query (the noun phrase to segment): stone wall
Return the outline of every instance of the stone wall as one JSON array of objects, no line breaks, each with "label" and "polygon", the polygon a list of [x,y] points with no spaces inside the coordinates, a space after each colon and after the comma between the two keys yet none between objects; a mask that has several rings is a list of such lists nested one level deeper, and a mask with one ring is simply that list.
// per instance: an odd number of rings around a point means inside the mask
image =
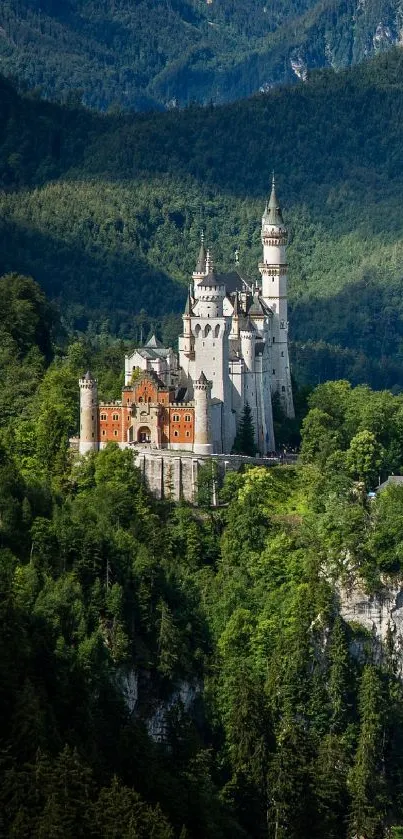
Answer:
[{"label": "stone wall", "polygon": [[277,458],[255,458],[238,455],[215,455],[211,458],[189,452],[176,452],[168,450],[148,450],[138,451],[134,450],[135,463],[141,471],[149,490],[158,498],[169,498],[175,501],[183,499],[191,503],[195,503],[197,499],[197,491],[198,475],[200,468],[213,460],[217,465],[220,476],[223,477],[227,471],[237,471],[243,465],[263,466],[267,468],[284,462]]}]

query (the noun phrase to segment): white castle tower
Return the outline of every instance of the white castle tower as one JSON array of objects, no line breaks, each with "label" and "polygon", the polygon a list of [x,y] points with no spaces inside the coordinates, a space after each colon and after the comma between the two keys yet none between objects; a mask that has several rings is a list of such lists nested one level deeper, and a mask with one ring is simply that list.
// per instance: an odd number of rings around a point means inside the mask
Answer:
[{"label": "white castle tower", "polygon": [[279,394],[282,407],[288,417],[294,417],[294,411],[288,351],[287,279],[287,271],[286,248],[288,240],[288,233],[282,217],[282,212],[276,196],[274,174],[273,176],[271,194],[262,218],[262,229],[261,233],[263,249],[263,261],[258,265],[262,278],[262,296],[265,302],[273,312],[272,331],[272,369],[271,390]]},{"label": "white castle tower", "polygon": [[85,454],[89,452],[98,450],[98,405],[97,382],[88,370],[84,377],[79,380],[80,394],[80,435],[79,450],[80,454]]},{"label": "white castle tower", "polygon": [[[195,384],[203,374],[211,384],[211,398],[228,406],[231,400],[228,370],[228,359],[229,347],[228,336],[231,326],[224,314],[223,307],[226,291],[225,282],[215,273],[211,252],[205,250],[203,240],[202,242],[196,268],[193,274],[194,297],[193,301],[189,294],[183,320],[183,335],[179,338],[180,365],[185,374],[190,396],[196,392]],[[221,412],[219,434],[215,423],[212,433],[216,452],[231,450],[235,429],[235,419],[225,410]]]},{"label": "white castle tower", "polygon": [[211,384],[207,379],[203,370],[197,380],[193,382],[195,406],[195,433],[193,450],[197,454],[209,455],[213,453],[213,446],[211,440]]}]

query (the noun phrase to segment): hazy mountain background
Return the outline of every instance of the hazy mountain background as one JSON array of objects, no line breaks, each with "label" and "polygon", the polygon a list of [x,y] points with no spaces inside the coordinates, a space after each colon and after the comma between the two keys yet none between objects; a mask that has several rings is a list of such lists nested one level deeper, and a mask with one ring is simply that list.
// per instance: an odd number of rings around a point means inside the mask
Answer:
[{"label": "hazy mountain background", "polygon": [[0,71],[40,88],[44,96],[64,101],[71,98],[102,110],[110,106],[143,109],[187,104],[191,101],[220,103],[240,98],[280,83],[304,79],[311,68],[330,66],[337,69],[351,65],[401,42],[403,11],[401,0],[255,0],[2,0],[0,7]]},{"label": "hazy mountain background", "polygon": [[273,167],[290,232],[290,318],[295,372],[300,381],[313,382],[343,376],[377,386],[401,387],[403,320],[402,291],[403,224],[402,196],[403,53],[397,49],[345,72],[319,71],[304,85],[278,89],[235,104],[144,115],[99,115],[85,110],[51,104],[20,93],[4,79],[1,83],[2,118],[0,128],[1,191],[0,196],[0,273],[13,270],[33,275],[49,296],[59,302],[69,329],[105,331],[137,340],[155,326],[166,340],[174,340],[180,328],[179,318],[203,227],[220,269],[233,267],[235,247],[240,249],[242,271],[255,278],[261,253],[260,220]]}]

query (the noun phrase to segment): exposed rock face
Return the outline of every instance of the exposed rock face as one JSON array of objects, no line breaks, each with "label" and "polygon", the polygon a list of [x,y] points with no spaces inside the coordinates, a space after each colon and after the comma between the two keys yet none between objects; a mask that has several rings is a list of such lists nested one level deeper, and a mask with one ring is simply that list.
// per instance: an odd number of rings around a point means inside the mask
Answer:
[{"label": "exposed rock face", "polygon": [[290,57],[290,63],[292,70],[297,77],[303,81],[307,81],[308,71],[308,67],[306,62],[302,56],[298,51]]},{"label": "exposed rock face", "polygon": [[177,690],[174,692],[169,700],[161,704],[156,710],[153,715],[147,722],[147,729],[150,736],[155,742],[163,742],[166,736],[169,712],[173,710],[175,706],[179,706],[185,713],[189,712],[200,690],[199,686],[192,685],[187,682],[182,682]]},{"label": "exposed rock face", "polygon": [[382,648],[389,630],[392,634],[395,650],[396,660],[400,673],[403,674],[403,583],[392,586],[385,583],[381,591],[376,594],[367,594],[357,581],[352,585],[339,588],[340,608],[340,614],[346,622],[359,624],[370,633],[378,644],[380,657],[382,653]]},{"label": "exposed rock face", "polygon": [[118,675],[118,682],[125,701],[125,703],[130,713],[134,713],[138,700],[138,675],[134,669],[131,669],[126,671],[121,671]]}]

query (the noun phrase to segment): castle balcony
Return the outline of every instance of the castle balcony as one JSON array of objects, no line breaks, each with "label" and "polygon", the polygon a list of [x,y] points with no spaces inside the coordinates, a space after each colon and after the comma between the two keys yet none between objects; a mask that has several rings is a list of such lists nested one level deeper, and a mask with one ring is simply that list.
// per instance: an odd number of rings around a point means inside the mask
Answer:
[{"label": "castle balcony", "polygon": [[288,264],[273,264],[262,262],[258,264],[258,268],[260,272],[268,273],[271,276],[283,276],[287,274],[288,268]]}]

